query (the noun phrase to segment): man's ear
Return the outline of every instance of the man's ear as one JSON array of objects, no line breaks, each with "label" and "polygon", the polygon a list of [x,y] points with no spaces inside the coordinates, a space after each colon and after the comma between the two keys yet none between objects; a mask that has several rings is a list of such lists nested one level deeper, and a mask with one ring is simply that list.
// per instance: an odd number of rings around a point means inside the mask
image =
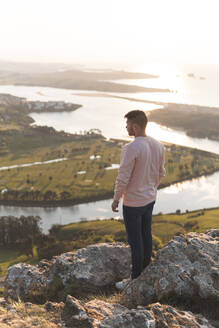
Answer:
[{"label": "man's ear", "polygon": [[137,131],[138,129],[138,127],[136,123],[133,123],[133,127],[132,125],[134,131]]}]

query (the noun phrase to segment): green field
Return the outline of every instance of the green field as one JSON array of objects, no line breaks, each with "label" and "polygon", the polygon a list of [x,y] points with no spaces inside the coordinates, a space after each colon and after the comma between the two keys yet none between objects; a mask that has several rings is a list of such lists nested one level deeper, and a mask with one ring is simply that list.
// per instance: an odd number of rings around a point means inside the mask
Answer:
[{"label": "green field", "polygon": [[[52,145],[42,141],[41,144],[34,147],[34,143],[29,140],[29,144],[33,145],[31,150],[26,144],[23,148],[24,140],[20,147],[16,140],[16,147],[11,155],[7,155],[2,159],[1,164],[3,166],[27,163],[32,163],[36,161],[46,161],[59,158],[68,158],[64,161],[50,164],[36,165],[29,167],[9,169],[4,171],[0,171],[0,189],[8,188],[9,192],[4,197],[4,199],[31,200],[62,200],[72,198],[82,199],[85,197],[99,195],[113,190],[113,186],[116,176],[117,170],[105,170],[106,167],[111,166],[112,163],[119,163],[121,150],[121,145],[118,145],[118,141],[114,142],[107,142],[101,136],[94,137],[89,136],[85,137],[77,138],[73,141],[69,138],[65,143],[63,141]],[[102,158],[89,159],[94,155],[98,155]],[[86,174],[80,174],[79,171],[86,171]]]},{"label": "green field", "polygon": [[[36,161],[46,161],[61,158],[67,158],[67,160],[55,163],[16,168],[0,171],[0,190],[7,188],[8,192],[0,195],[0,201],[26,201],[43,202],[72,201],[75,203],[92,199],[99,199],[113,196],[113,192],[116,178],[118,173],[118,169],[114,169],[106,170],[113,164],[119,164],[121,155],[122,147],[127,141],[113,140],[106,141],[101,135],[69,135],[64,133],[58,132],[51,128],[40,128],[34,129],[29,128],[19,133],[0,137],[0,146],[5,153],[2,155],[1,166],[8,166],[18,164],[32,163]],[[166,144],[166,157],[165,159],[166,175],[163,180],[160,187],[164,187],[173,183],[212,173],[219,170],[219,156],[214,154],[194,149],[174,145]],[[89,158],[94,155],[97,156],[93,159]]]}]

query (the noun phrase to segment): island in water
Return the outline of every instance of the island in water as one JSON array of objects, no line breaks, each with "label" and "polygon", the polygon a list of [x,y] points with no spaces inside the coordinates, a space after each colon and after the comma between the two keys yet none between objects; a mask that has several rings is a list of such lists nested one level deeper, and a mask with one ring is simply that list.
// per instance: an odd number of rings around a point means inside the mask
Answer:
[{"label": "island in water", "polygon": [[200,138],[208,138],[214,140],[219,141],[219,108],[215,107],[211,107],[192,105],[181,104],[167,103],[169,104],[164,104],[164,108],[158,109],[148,112],[149,117],[150,121],[153,121],[159,124],[172,128],[180,129],[185,131],[188,136]]}]

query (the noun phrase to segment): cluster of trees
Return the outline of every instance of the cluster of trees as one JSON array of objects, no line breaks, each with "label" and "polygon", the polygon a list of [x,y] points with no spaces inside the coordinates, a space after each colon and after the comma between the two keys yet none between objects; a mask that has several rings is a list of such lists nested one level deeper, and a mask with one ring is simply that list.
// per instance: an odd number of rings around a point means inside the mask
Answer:
[{"label": "cluster of trees", "polygon": [[192,231],[196,231],[193,229],[197,229],[199,228],[198,221],[194,220],[192,220],[187,222],[184,224],[185,231],[186,230],[188,232],[192,230]]},{"label": "cluster of trees", "polygon": [[28,256],[33,256],[33,250],[34,246],[36,247],[39,259],[47,258],[48,259],[52,258],[52,256],[68,251],[72,250],[72,245],[63,241],[57,241],[55,237],[54,233],[46,235],[42,233],[42,230],[40,226],[41,220],[40,216],[22,216],[18,217],[10,216],[0,216],[0,246],[3,247],[19,250],[20,254],[24,254]]},{"label": "cluster of trees", "polygon": [[26,216],[28,217],[22,216],[18,217],[10,216],[0,216],[0,245],[4,247],[18,248],[22,253],[33,256],[33,247],[40,239],[42,235],[42,231],[40,226],[41,218],[38,216]]},{"label": "cluster of trees", "polygon": [[[215,170],[215,165],[213,159],[214,158],[204,157],[199,155],[196,151],[197,150],[193,150],[193,155],[190,166],[186,163],[187,164],[180,164],[179,167],[179,177],[185,177],[196,176],[207,173],[210,171]],[[169,168],[169,164],[168,165],[168,172],[170,171]],[[169,162],[169,160],[168,159],[168,164]]]}]

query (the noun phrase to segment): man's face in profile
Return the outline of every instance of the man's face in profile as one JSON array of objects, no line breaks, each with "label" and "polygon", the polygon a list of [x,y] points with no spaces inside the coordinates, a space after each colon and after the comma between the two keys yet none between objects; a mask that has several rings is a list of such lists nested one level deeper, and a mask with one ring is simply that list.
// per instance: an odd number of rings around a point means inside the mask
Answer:
[{"label": "man's face in profile", "polygon": [[129,120],[127,118],[126,124],[126,128],[129,135],[130,136],[134,136],[135,135],[133,127],[133,123]]}]

